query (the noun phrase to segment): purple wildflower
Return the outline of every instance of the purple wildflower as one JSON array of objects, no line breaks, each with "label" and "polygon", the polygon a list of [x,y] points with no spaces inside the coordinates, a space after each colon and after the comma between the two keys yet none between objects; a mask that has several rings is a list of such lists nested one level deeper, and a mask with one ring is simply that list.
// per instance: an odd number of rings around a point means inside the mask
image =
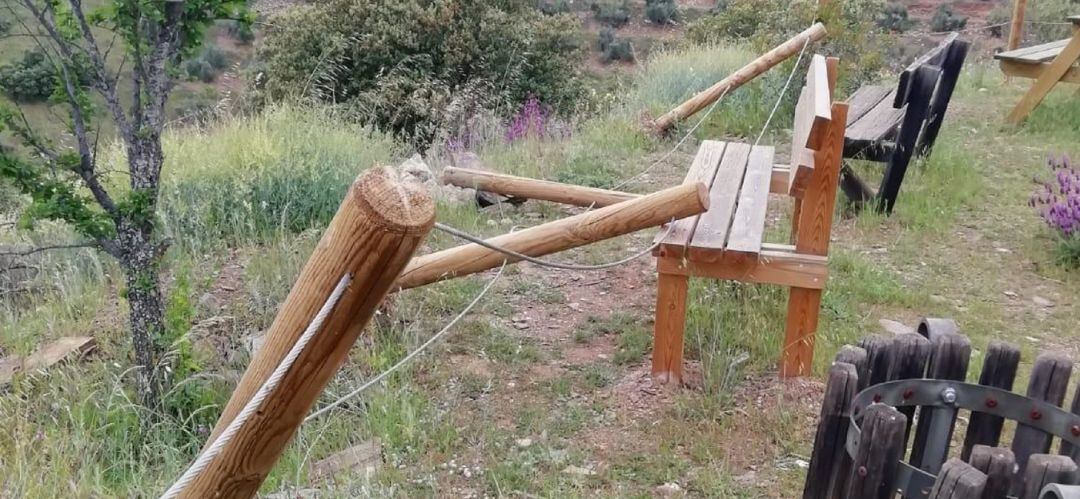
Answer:
[{"label": "purple wildflower", "polygon": [[1071,166],[1071,162],[1067,154],[1057,158],[1051,156],[1047,161],[1052,174],[1052,180],[1043,183],[1041,187],[1034,191],[1029,200],[1029,205],[1036,208],[1049,227],[1065,238],[1080,237],[1080,172]]},{"label": "purple wildflower", "polygon": [[505,138],[507,142],[512,142],[529,137],[545,138],[549,133],[548,129],[550,118],[550,111],[547,107],[542,105],[536,96],[531,95],[522,106],[520,110],[512,117],[505,130]]}]

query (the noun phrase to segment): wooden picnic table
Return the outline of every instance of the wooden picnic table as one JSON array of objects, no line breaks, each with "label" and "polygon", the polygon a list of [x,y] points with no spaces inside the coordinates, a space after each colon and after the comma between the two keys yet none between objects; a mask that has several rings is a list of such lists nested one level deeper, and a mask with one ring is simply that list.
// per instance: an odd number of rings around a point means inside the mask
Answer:
[{"label": "wooden picnic table", "polygon": [[1014,124],[1022,122],[1031,112],[1059,82],[1080,84],[1080,15],[1074,15],[1066,18],[1073,24],[1073,34],[1071,38],[1024,48],[1002,52],[994,56],[999,61],[1002,71],[1007,75],[1033,79],[1036,81],[1008,115],[1007,121]]}]

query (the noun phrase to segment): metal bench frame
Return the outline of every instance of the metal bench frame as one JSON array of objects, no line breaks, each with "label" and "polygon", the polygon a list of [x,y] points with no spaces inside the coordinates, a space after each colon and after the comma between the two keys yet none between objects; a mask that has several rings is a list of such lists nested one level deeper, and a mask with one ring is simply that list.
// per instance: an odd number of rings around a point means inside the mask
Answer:
[{"label": "metal bench frame", "polygon": [[[958,38],[958,33],[952,33],[930,51],[909,65],[900,75],[897,89],[888,94],[871,96],[868,103],[861,102],[868,93],[880,92],[880,87],[862,87],[848,101],[852,107],[848,122],[848,134],[872,119],[877,122],[871,124],[879,133],[869,138],[849,138],[845,140],[844,157],[886,163],[880,187],[875,192],[847,166],[842,169],[841,189],[856,206],[870,205],[885,213],[892,213],[903,180],[912,158],[929,155],[936,140],[968,50],[969,43]],[[888,109],[889,94],[892,98],[892,107]]]},{"label": "metal bench frame", "polygon": [[[657,237],[658,246],[654,253],[657,258],[658,282],[652,373],[660,381],[681,382],[683,369],[683,345],[689,277],[703,277],[790,286],[786,333],[782,351],[780,371],[782,376],[802,376],[810,372],[822,293],[827,277],[827,256],[840,169],[847,104],[832,101],[838,60],[815,55],[796,109],[791,165],[772,165],[773,148],[745,144],[704,141],[685,182],[703,182],[710,187],[710,209],[703,215],[677,221],[675,227]],[[769,193],[788,195],[794,200],[791,244],[773,244],[762,241]]]}]

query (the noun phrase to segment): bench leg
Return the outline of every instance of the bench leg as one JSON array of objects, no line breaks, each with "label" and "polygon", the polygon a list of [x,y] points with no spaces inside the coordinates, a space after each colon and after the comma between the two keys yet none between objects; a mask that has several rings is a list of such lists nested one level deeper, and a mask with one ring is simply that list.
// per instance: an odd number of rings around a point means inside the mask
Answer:
[{"label": "bench leg", "polygon": [[1020,124],[1054,87],[1080,57],[1080,32],[1076,32],[1071,40],[1045,69],[1029,90],[1016,105],[1007,117],[1007,121],[1011,124]]},{"label": "bench leg", "polygon": [[654,345],[652,359],[652,375],[659,381],[665,383],[682,383],[684,336],[688,287],[688,277],[683,275],[658,273],[656,316],[654,334]]},{"label": "bench leg", "polygon": [[785,339],[782,350],[780,371],[781,377],[795,377],[809,375],[812,365],[815,338],[820,310],[822,289],[790,288]]}]

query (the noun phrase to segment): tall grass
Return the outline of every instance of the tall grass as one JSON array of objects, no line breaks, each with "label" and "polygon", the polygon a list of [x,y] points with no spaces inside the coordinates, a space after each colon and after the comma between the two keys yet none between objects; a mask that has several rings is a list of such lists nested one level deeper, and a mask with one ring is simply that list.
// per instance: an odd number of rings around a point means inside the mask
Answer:
[{"label": "tall grass", "polygon": [[253,116],[224,118],[207,126],[173,131],[164,137],[165,175],[161,195],[161,215],[166,231],[183,249],[200,253],[219,243],[243,244],[323,226],[332,218],[347,188],[359,173],[375,164],[388,164],[401,150],[389,135],[351,123],[328,108],[309,108],[278,105]]}]

